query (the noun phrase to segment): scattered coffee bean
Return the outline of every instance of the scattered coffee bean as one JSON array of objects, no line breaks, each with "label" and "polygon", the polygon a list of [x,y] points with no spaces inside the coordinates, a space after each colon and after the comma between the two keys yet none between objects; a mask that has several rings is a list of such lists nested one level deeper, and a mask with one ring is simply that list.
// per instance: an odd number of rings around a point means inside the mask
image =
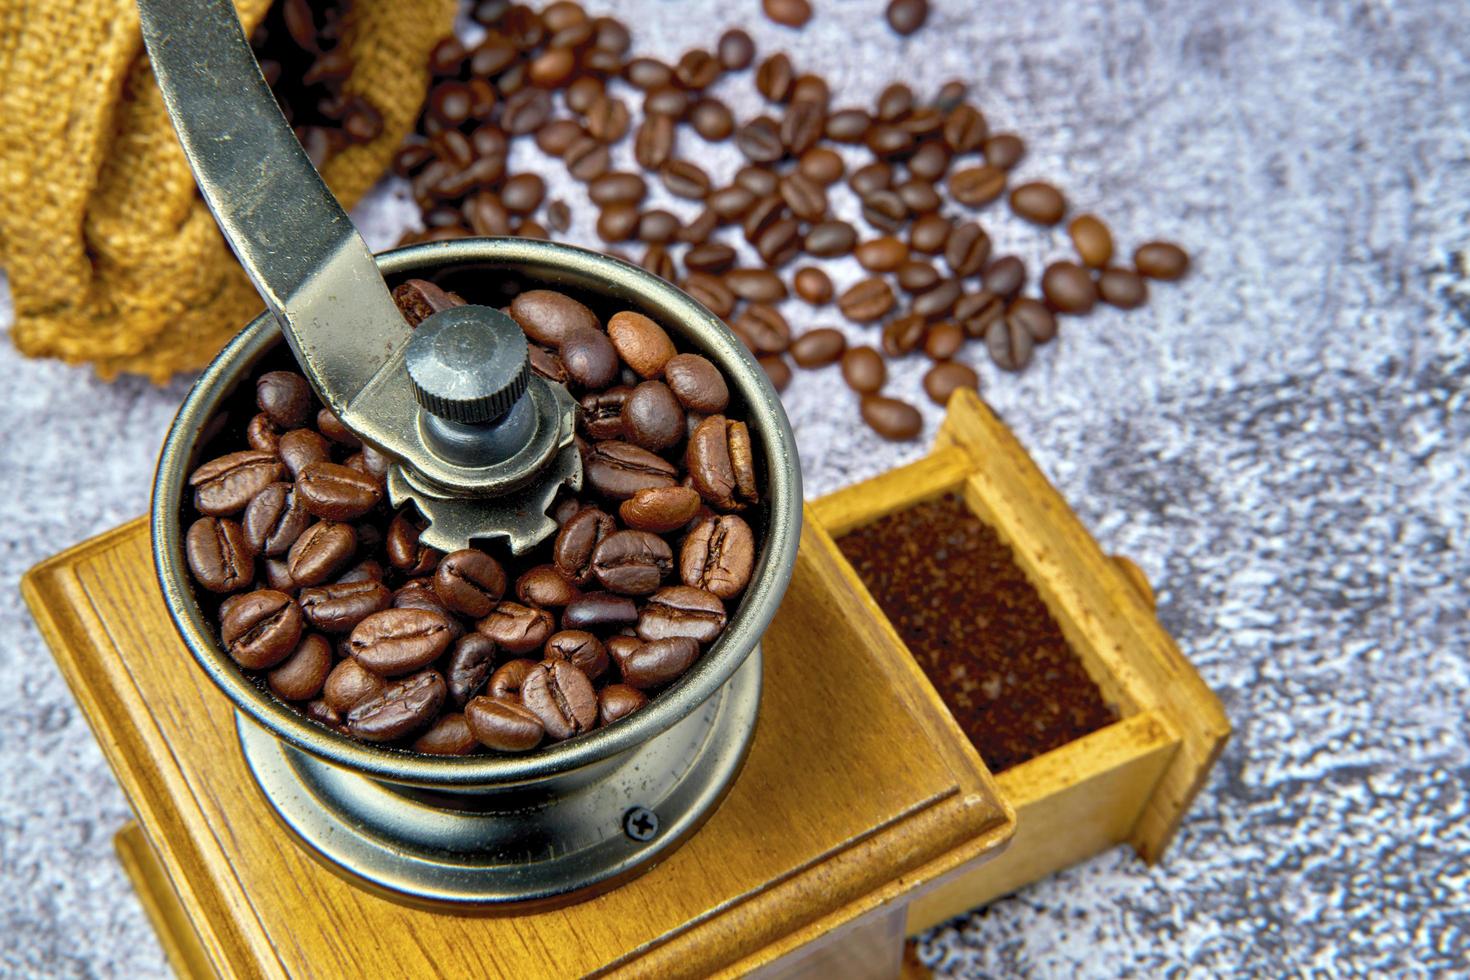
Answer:
[{"label": "scattered coffee bean", "polygon": [[1107,266],[1113,256],[1113,243],[1110,231],[1100,219],[1090,214],[1083,214],[1072,220],[1068,227],[1069,234],[1083,264],[1091,268],[1099,269]]},{"label": "scattered coffee bean", "polygon": [[926,394],[936,405],[946,406],[952,393],[961,388],[978,391],[979,387],[979,378],[976,372],[968,365],[955,361],[946,361],[934,364],[924,376],[923,383]]},{"label": "scattered coffee bean", "polygon": [[1084,314],[1091,311],[1097,299],[1097,288],[1087,270],[1073,263],[1064,261],[1051,263],[1044,271],[1041,283],[1042,290],[1048,303],[1058,311],[1074,314]]},{"label": "scattered coffee bean", "polygon": [[928,0],[890,0],[887,6],[885,16],[891,28],[897,33],[903,36],[911,35],[920,29],[927,18],[929,10]]},{"label": "scattered coffee bean", "polygon": [[1122,309],[1135,309],[1147,300],[1148,290],[1147,284],[1143,277],[1130,270],[1118,268],[1106,268],[1101,271],[1097,284],[1099,296],[1104,302]]},{"label": "scattered coffee bean", "polygon": [[1010,204],[1013,211],[1019,216],[1033,222],[1044,225],[1054,225],[1061,221],[1066,211],[1066,201],[1062,194],[1053,186],[1043,182],[1031,182],[1015,188],[1010,195]]},{"label": "scattered coffee bean", "polygon": [[841,358],[841,369],[844,380],[850,388],[861,394],[872,394],[880,390],[886,381],[886,368],[883,360],[876,350],[867,346],[848,348]]},{"label": "scattered coffee bean", "polygon": [[798,28],[803,26],[811,19],[812,9],[808,0],[762,0],[762,8],[766,16],[776,23],[789,27]]},{"label": "scattered coffee bean", "polygon": [[816,368],[834,363],[841,358],[846,346],[845,336],[839,331],[832,328],[817,328],[808,331],[796,339],[791,346],[790,352],[797,365],[804,368]]},{"label": "scattered coffee bean", "polygon": [[1180,279],[1187,273],[1190,263],[1187,253],[1176,245],[1164,242],[1149,242],[1139,247],[1134,253],[1134,263],[1138,273],[1148,278],[1169,281]]},{"label": "scattered coffee bean", "polygon": [[861,399],[860,410],[864,420],[879,436],[892,441],[901,441],[915,438],[922,429],[922,416],[913,406],[899,399],[878,395],[866,395]]}]

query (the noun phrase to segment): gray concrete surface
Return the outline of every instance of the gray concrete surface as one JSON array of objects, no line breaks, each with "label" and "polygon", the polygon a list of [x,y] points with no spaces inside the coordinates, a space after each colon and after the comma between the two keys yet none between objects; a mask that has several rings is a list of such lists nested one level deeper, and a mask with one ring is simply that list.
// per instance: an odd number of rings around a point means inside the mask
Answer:
[{"label": "gray concrete surface", "polygon": [[[1120,848],[924,936],[921,955],[945,976],[1463,972],[1470,968],[1470,762],[1464,724],[1470,703],[1467,546],[1470,348],[1470,37],[1463,4],[1271,0],[1016,4],[939,1],[927,30],[904,42],[885,30],[878,1],[826,3],[803,35],[758,22],[755,2],[625,2],[590,3],[633,22],[639,49],[671,59],[737,21],[755,22],[758,44],[829,73],[839,103],[865,100],[895,77],[926,93],[951,76],[969,79],[994,126],[1020,131],[1032,149],[1019,174],[1058,180],[1076,206],[1105,216],[1125,248],[1156,235],[1183,241],[1196,255],[1196,274],[1137,312],[1072,320],[1026,375],[1002,377],[971,350],[995,405],[1108,550],[1133,555],[1159,587],[1161,618],[1224,701],[1237,732],[1163,864],[1150,869]],[[4,975],[150,977],[166,967],[109,846],[128,808],[16,593],[18,575],[42,557],[144,511],[155,452],[186,384],[99,383],[86,370],[26,361],[0,348],[0,963]],[[924,447],[885,445],[860,426],[834,368],[801,376],[787,398],[812,496],[920,455]],[[1000,247],[1037,261],[1066,252],[1062,235],[1022,226],[996,208],[984,216]],[[407,211],[388,186],[357,214],[380,247],[395,239]],[[922,366],[917,359],[896,369],[896,391],[917,397]],[[754,108],[747,78],[726,87],[738,107]],[[726,176],[734,158],[717,152],[699,160]],[[788,308],[799,326],[833,320]],[[571,239],[591,241],[585,209]],[[926,442],[940,414],[926,406]],[[575,208],[586,199],[554,181]]]}]

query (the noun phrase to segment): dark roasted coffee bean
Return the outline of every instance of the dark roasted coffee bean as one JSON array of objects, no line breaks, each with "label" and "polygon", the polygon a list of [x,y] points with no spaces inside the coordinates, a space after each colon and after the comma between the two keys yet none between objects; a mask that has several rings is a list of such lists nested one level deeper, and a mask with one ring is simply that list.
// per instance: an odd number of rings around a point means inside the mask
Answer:
[{"label": "dark roasted coffee bean", "polygon": [[758,355],[782,354],[790,345],[791,335],[789,326],[784,318],[773,306],[752,303],[731,326],[731,330],[750,350]]},{"label": "dark roasted coffee bean", "polygon": [[921,345],[927,331],[926,319],[920,314],[910,312],[902,316],[896,317],[884,325],[881,337],[882,350],[891,357],[900,357],[913,352]]},{"label": "dark roasted coffee bean", "polygon": [[392,608],[370,614],[352,629],[348,642],[352,656],[365,668],[383,677],[399,676],[425,667],[443,654],[455,637],[447,615],[433,610],[408,608]]},{"label": "dark roasted coffee bean", "polygon": [[[639,617],[637,628],[638,636],[647,642],[651,642],[676,637],[686,637],[702,645],[714,642],[727,623],[723,602],[716,596],[702,588],[684,585],[662,588],[647,601]],[[625,674],[624,682],[642,686],[628,679]]]},{"label": "dark roasted coffee bean", "polygon": [[720,277],[698,272],[690,272],[681,285],[691,297],[702,304],[718,317],[728,317],[733,311],[736,299]]},{"label": "dark roasted coffee bean", "polygon": [[726,70],[735,71],[746,69],[752,63],[755,53],[755,45],[748,33],[738,28],[734,28],[724,32],[719,39],[717,46],[717,55],[720,63]]},{"label": "dark roasted coffee bean", "polygon": [[336,521],[351,521],[363,516],[376,507],[383,498],[383,490],[378,481],[371,476],[344,465],[323,461],[311,463],[301,470],[295,485],[295,491],[306,510],[318,517]]},{"label": "dark roasted coffee bean", "polygon": [[1052,185],[1042,182],[1031,182],[1012,189],[1009,200],[1012,210],[1019,216],[1033,222],[1047,226],[1054,225],[1061,221],[1066,211],[1066,202],[1064,196]]},{"label": "dark roasted coffee bean", "polygon": [[670,487],[651,488],[640,491],[620,505],[619,514],[625,524],[636,530],[663,534],[675,531],[689,523],[699,510],[701,500],[697,492],[689,487],[679,485]]},{"label": "dark roasted coffee bean", "polygon": [[393,289],[393,299],[411,326],[416,326],[434,313],[463,304],[458,302],[443,289],[431,282],[420,279],[409,279]]},{"label": "dark roasted coffee bean", "polygon": [[902,240],[889,236],[886,236],[864,242],[858,245],[854,252],[854,256],[865,269],[871,272],[889,272],[898,268],[908,257],[908,247]]},{"label": "dark roasted coffee bean", "polygon": [[304,377],[296,372],[282,371],[272,371],[261,376],[256,383],[256,405],[281,429],[292,429],[307,425],[314,400],[309,385]]},{"label": "dark roasted coffee bean", "polygon": [[1172,243],[1155,241],[1139,246],[1135,251],[1133,257],[1135,266],[1139,274],[1151,279],[1169,281],[1180,279],[1188,272],[1190,264],[1189,256],[1183,249]]},{"label": "dark roasted coffee bean", "polygon": [[972,207],[978,207],[997,199],[1005,191],[1006,177],[1005,171],[989,165],[966,167],[952,173],[949,180],[949,189],[952,196],[960,203]]},{"label": "dark roasted coffee bean", "polygon": [[265,583],[268,588],[293,595],[299,586],[291,579],[286,561],[281,559],[267,558],[264,562],[264,573]]},{"label": "dark roasted coffee bean", "polygon": [[923,385],[926,393],[933,402],[941,407],[946,406],[952,393],[961,388],[975,391],[979,390],[979,378],[975,371],[967,365],[956,361],[945,361],[934,365],[924,376]]},{"label": "dark roasted coffee bean", "polygon": [[907,163],[908,171],[913,177],[930,182],[938,181],[947,171],[950,163],[949,153],[939,142],[923,143]]},{"label": "dark roasted coffee bean", "polygon": [[254,578],[253,550],[239,524],[227,518],[203,517],[193,523],[186,534],[185,547],[187,562],[196,580],[210,592],[229,593],[247,587]]},{"label": "dark roasted coffee bean", "polygon": [[1055,314],[1042,302],[1029,298],[1020,298],[1012,302],[1006,313],[1006,318],[1018,324],[1028,333],[1036,344],[1044,344],[1055,338],[1057,331],[1057,320]]},{"label": "dark roasted coffee bean", "polygon": [[298,601],[307,620],[313,628],[330,633],[348,633],[367,616],[388,609],[392,598],[391,592],[381,582],[369,579],[364,581],[340,582],[302,589]]},{"label": "dark roasted coffee bean", "polygon": [[474,737],[486,747],[503,752],[523,752],[535,748],[545,736],[544,726],[536,714],[518,702],[507,698],[487,697],[472,698],[465,706],[464,715],[466,723]]},{"label": "dark roasted coffee bean", "polygon": [[1075,314],[1084,314],[1091,311],[1097,299],[1097,288],[1087,270],[1074,263],[1064,261],[1051,263],[1043,272],[1041,287],[1048,304],[1058,311]]},{"label": "dark roasted coffee bean", "polygon": [[648,699],[642,692],[625,684],[612,684],[603,688],[599,693],[599,706],[598,721],[599,727],[604,727],[632,714],[647,704]]},{"label": "dark roasted coffee bean", "polygon": [[699,643],[685,636],[674,636],[633,647],[619,659],[618,666],[625,686],[640,690],[646,690],[662,687],[681,677],[699,656]]},{"label": "dark roasted coffee bean", "polygon": [[1018,292],[1025,283],[1026,271],[1023,261],[1015,256],[1005,256],[995,260],[985,269],[982,279],[982,284],[985,290],[998,296],[1007,298]]},{"label": "dark roasted coffee bean", "polygon": [[911,249],[926,254],[936,254],[944,251],[948,241],[952,236],[954,227],[948,219],[939,214],[925,214],[916,219],[909,231],[909,244]]},{"label": "dark roasted coffee bean", "polygon": [[861,394],[875,393],[881,389],[886,381],[886,368],[882,358],[873,348],[866,346],[848,348],[841,358],[841,369],[844,380],[850,388]]},{"label": "dark roasted coffee bean", "polygon": [[594,490],[609,498],[617,500],[628,499],[639,490],[648,487],[669,486],[677,483],[677,472],[673,465],[647,450],[628,442],[606,441],[593,445],[584,456],[584,475]]},{"label": "dark roasted coffee bean", "polygon": [[485,692],[492,697],[514,699],[518,701],[523,683],[537,667],[537,661],[521,658],[508,661],[495,670],[491,676]]},{"label": "dark roasted coffee bean", "polygon": [[628,441],[644,448],[656,451],[670,448],[682,441],[684,434],[684,415],[681,405],[670,389],[661,381],[651,380],[640,383],[627,398],[622,409],[621,418],[624,436]]},{"label": "dark roasted coffee bean", "polygon": [[499,602],[505,591],[506,575],[499,562],[481,550],[471,548],[449,553],[440,562],[433,577],[433,589],[445,606],[453,612],[472,618],[486,617]]},{"label": "dark roasted coffee bean", "polygon": [[212,516],[232,516],[243,511],[251,499],[268,485],[281,479],[284,474],[284,466],[275,454],[253,450],[246,450],[221,456],[198,467],[189,477],[189,485],[194,488],[194,505],[201,513]]},{"label": "dark roasted coffee bean", "polygon": [[702,200],[710,193],[710,181],[708,175],[698,166],[687,161],[671,160],[660,171],[660,177],[666,189],[674,196],[692,200]]},{"label": "dark roasted coffee bean", "polygon": [[617,353],[607,335],[599,329],[586,328],[575,331],[563,338],[559,351],[559,356],[568,375],[574,383],[588,389],[604,388],[616,382],[620,363]]},{"label": "dark roasted coffee bean", "polygon": [[387,686],[378,694],[359,703],[347,713],[346,722],[350,733],[365,742],[386,742],[405,737],[426,727],[436,718],[447,694],[444,678],[435,670],[425,670]]},{"label": "dark roasted coffee bean", "polygon": [[953,308],[961,293],[961,287],[957,279],[943,279],[938,284],[914,297],[910,305],[911,312],[928,319],[933,319],[947,315]]},{"label": "dark roasted coffee bean", "polygon": [[1148,294],[1146,281],[1139,275],[1131,270],[1116,268],[1104,268],[1100,274],[1097,285],[1100,298],[1108,304],[1123,309],[1134,309],[1146,302]]},{"label": "dark roasted coffee bean", "polygon": [[674,118],[664,115],[649,115],[638,127],[635,135],[634,154],[639,165],[649,171],[656,171],[668,161],[672,155],[676,136]]},{"label": "dark roasted coffee bean", "polygon": [[993,362],[1003,370],[1018,371],[1024,368],[1030,361],[1034,344],[1032,337],[1027,328],[1019,319],[1008,316],[992,323],[985,336],[986,348]]},{"label": "dark roasted coffee bean", "polygon": [[922,428],[922,416],[913,406],[899,399],[878,395],[866,395],[861,399],[860,412],[865,422],[882,438],[892,441],[905,441],[917,438]]},{"label": "dark roasted coffee bean", "polygon": [[887,164],[875,161],[856,170],[849,179],[849,187],[861,198],[878,191],[890,189],[893,177],[892,168]]},{"label": "dark roasted coffee bean", "polygon": [[554,629],[554,618],[548,611],[503,600],[489,615],[476,623],[476,630],[492,639],[502,651],[516,655],[528,653],[540,649]]},{"label": "dark roasted coffee bean", "polygon": [[737,254],[733,248],[725,244],[717,242],[711,242],[693,247],[686,252],[684,260],[686,267],[692,271],[718,274],[729,270],[737,258]]},{"label": "dark roasted coffee bean", "polygon": [[783,158],[786,152],[780,136],[778,124],[767,116],[760,116],[743,125],[736,131],[735,138],[737,146],[743,155],[751,162],[761,164],[772,163]]},{"label": "dark roasted coffee bean", "polygon": [[686,453],[689,473],[693,486],[708,503],[721,510],[733,510],[757,502],[758,496],[755,484],[753,452],[746,424],[720,415],[711,415],[700,424],[690,436]]},{"label": "dark roasted coffee bean", "polygon": [[562,660],[577,668],[591,681],[599,680],[607,671],[609,664],[608,656],[602,642],[593,634],[580,630],[564,630],[553,635],[548,639],[544,651],[546,661]]},{"label": "dark roasted coffee bean", "polygon": [[553,548],[553,563],[558,572],[569,581],[579,585],[586,585],[592,577],[592,556],[597,545],[615,529],[612,517],[596,507],[588,507],[579,511],[562,525],[555,540]]},{"label": "dark roasted coffee bean", "polygon": [[608,335],[617,353],[627,365],[644,378],[655,378],[662,373],[665,365],[675,353],[674,345],[665,331],[651,319],[634,311],[623,311],[614,315],[608,322]]},{"label": "dark roasted coffee bean", "polygon": [[380,693],[386,685],[382,678],[364,668],[355,660],[349,657],[337,663],[327,676],[322,689],[323,700],[336,712],[344,714],[363,701]]},{"label": "dark roasted coffee bean", "polygon": [[563,740],[590,730],[596,725],[597,696],[586,674],[565,660],[552,660],[541,663],[526,679],[522,686],[521,701],[544,725],[548,737],[554,740]]},{"label": "dark roasted coffee bean", "polygon": [[290,596],[275,590],[261,589],[237,597],[221,608],[221,638],[230,656],[245,668],[262,669],[274,666],[292,653],[299,643],[304,627],[304,618],[298,605]]},{"label": "dark roasted coffee bean", "polygon": [[602,210],[596,223],[597,234],[603,240],[610,243],[628,240],[636,233],[641,216],[635,204],[629,203],[615,203],[609,205]]},{"label": "dark roasted coffee bean", "polygon": [[1106,267],[1113,257],[1113,241],[1109,229],[1099,218],[1090,214],[1083,214],[1072,220],[1068,227],[1069,235],[1084,265],[1091,268],[1100,269]]},{"label": "dark roasted coffee bean", "polygon": [[356,533],[350,524],[324,520],[312,525],[300,534],[287,552],[287,567],[291,578],[296,585],[302,587],[316,585],[326,581],[352,561],[357,549]]},{"label": "dark roasted coffee bean", "polygon": [[910,260],[901,265],[896,271],[896,279],[901,289],[911,294],[921,293],[938,285],[942,277],[932,264],[917,260]]},{"label": "dark roasted coffee bean", "polygon": [[943,132],[944,141],[955,154],[970,153],[981,149],[988,135],[988,126],[984,116],[971,105],[961,104],[949,111],[944,119]]},{"label": "dark roasted coffee bean", "polygon": [[837,220],[819,222],[807,231],[804,241],[805,250],[813,256],[828,258],[846,255],[851,252],[857,241],[856,231],[846,222]]},{"label": "dark roasted coffee bean", "polygon": [[572,333],[584,329],[599,330],[600,324],[595,314],[583,304],[562,293],[550,290],[538,289],[523,292],[516,296],[508,311],[529,338],[539,344],[556,348]]},{"label": "dark roasted coffee bean", "polygon": [[275,455],[278,450],[281,431],[270,418],[267,414],[262,412],[254,416],[248,425],[246,433],[247,444],[254,450]]},{"label": "dark roasted coffee bean", "polygon": [[316,697],[320,693],[333,665],[331,644],[320,635],[312,634],[306,636],[292,653],[266,675],[267,685],[277,696],[288,701],[305,701]]},{"label": "dark roasted coffee bean", "polygon": [[631,598],[609,592],[587,592],[576,597],[564,608],[561,625],[566,629],[601,630],[623,627],[636,622],[638,614],[636,605]]},{"label": "dark roasted coffee bean", "polygon": [[412,750],[423,754],[447,756],[470,755],[480,743],[471,730],[464,715],[459,713],[450,713],[441,716],[421,735],[412,743]]},{"label": "dark roasted coffee bean", "polygon": [[885,11],[885,16],[891,28],[897,33],[903,36],[911,35],[920,29],[925,23],[929,10],[928,0],[890,0]]},{"label": "dark roasted coffee bean", "polygon": [[928,330],[924,339],[924,352],[931,360],[940,361],[948,360],[956,354],[964,343],[965,335],[959,324],[953,321],[946,321],[932,325]]},{"label": "dark roasted coffee bean", "polygon": [[807,266],[797,270],[793,280],[793,286],[797,295],[806,302],[813,305],[822,305],[832,300],[834,293],[834,287],[830,278],[824,271],[814,266]]},{"label": "dark roasted coffee bean", "polygon": [[846,346],[846,340],[841,332],[832,328],[815,328],[804,333],[791,344],[790,352],[797,365],[804,368],[816,368],[834,363],[841,358]]},{"label": "dark roasted coffee bean", "polygon": [[848,319],[858,323],[872,322],[881,318],[891,310],[894,304],[894,296],[891,288],[885,280],[880,277],[872,277],[860,281],[842,293],[838,300],[839,308]]},{"label": "dark roasted coffee bean", "polygon": [[900,196],[893,190],[884,189],[874,191],[861,198],[862,216],[872,226],[882,231],[892,233],[899,231],[909,216],[909,209]]},{"label": "dark roasted coffee bean", "polygon": [[675,239],[680,227],[680,222],[677,216],[665,209],[654,209],[643,213],[640,217],[637,233],[637,237],[644,242],[660,244],[667,244]]},{"label": "dark roasted coffee bean", "polygon": [[622,595],[647,595],[657,590],[662,580],[673,570],[673,557],[668,545],[661,537],[644,531],[628,530],[611,533],[599,543],[594,553],[592,564],[594,574],[600,583],[611,591]]},{"label": "dark roasted coffee bean", "polygon": [[424,574],[431,569],[438,558],[437,552],[418,541],[422,528],[404,511],[396,515],[390,523],[385,541],[386,551],[390,564],[396,569],[410,575]]},{"label": "dark roasted coffee bean", "polygon": [[348,734],[342,714],[334,710],[322,698],[310,702],[301,709],[304,716],[308,719],[332,730],[344,734]]},{"label": "dark roasted coffee bean", "polygon": [[983,338],[990,325],[1005,314],[1005,302],[999,297],[987,291],[983,291],[964,295],[957,301],[953,312],[956,320],[969,338]]},{"label": "dark roasted coffee bean", "polygon": [[686,536],[679,555],[679,573],[684,584],[702,589],[722,599],[733,599],[744,590],[750,579],[756,550],[754,536],[748,524],[736,515],[729,514],[702,519]]},{"label": "dark roasted coffee bean", "polygon": [[991,251],[991,241],[987,233],[976,222],[966,222],[954,227],[945,242],[944,251],[946,262],[956,276],[964,277],[977,274],[984,268]]},{"label": "dark roasted coffee bean", "polygon": [[785,284],[775,273],[767,269],[734,269],[724,275],[724,282],[735,296],[753,303],[774,303],[786,298],[788,294]]},{"label": "dark roasted coffee bean", "polygon": [[614,204],[636,204],[642,201],[647,192],[647,185],[640,175],[627,172],[614,172],[605,174],[590,182],[588,192],[590,199],[601,208]]},{"label": "dark roasted coffee bean", "polygon": [[323,408],[317,414],[316,421],[318,430],[335,444],[352,449],[361,449],[361,441],[352,433],[331,410]]},{"label": "dark roasted coffee bean", "polygon": [[679,354],[669,359],[664,368],[664,379],[680,402],[690,410],[707,414],[712,414],[724,411],[729,401],[729,392],[725,380],[717,367],[707,359],[697,354]]},{"label": "dark roasted coffee bean", "polygon": [[515,585],[516,596],[522,603],[550,609],[563,608],[580,594],[580,590],[560,574],[552,564],[537,565],[523,573]]},{"label": "dark roasted coffee bean", "polygon": [[825,134],[827,138],[839,143],[856,143],[861,142],[872,121],[867,112],[861,109],[844,109],[831,114],[827,118],[825,125]]}]

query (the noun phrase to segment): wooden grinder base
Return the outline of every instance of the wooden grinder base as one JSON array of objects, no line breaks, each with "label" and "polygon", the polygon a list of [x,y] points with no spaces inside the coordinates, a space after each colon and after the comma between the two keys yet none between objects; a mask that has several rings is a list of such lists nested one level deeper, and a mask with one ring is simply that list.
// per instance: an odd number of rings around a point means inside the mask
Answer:
[{"label": "wooden grinder base", "polygon": [[721,808],[689,842],[652,871],[604,895],[561,909],[517,916],[466,916],[407,907],[354,886],[312,858],[282,829],[242,763],[230,705],[198,669],[171,626],[154,579],[146,522],[138,519],[32,569],[22,585],[26,598],[138,817],[116,837],[119,854],[180,976],[569,976],[606,973],[663,978],[758,971],[762,976],[897,976],[908,903],[943,876],[997,853],[1014,830],[1014,815],[979,758],[890,630],[867,615],[829,550],[805,530],[791,589],[764,642],[765,681],[760,718],[748,762]]}]

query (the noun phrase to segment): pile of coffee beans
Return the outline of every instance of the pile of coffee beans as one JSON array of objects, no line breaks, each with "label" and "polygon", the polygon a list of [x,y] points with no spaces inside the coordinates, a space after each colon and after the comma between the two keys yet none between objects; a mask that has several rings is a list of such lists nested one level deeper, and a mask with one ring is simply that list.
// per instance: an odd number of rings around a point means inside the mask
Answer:
[{"label": "pile of coffee beans", "polygon": [[[384,493],[388,460],[348,432],[296,371],[265,368],[254,377],[253,404],[242,403],[211,440],[208,459],[190,475],[185,551],[203,609],[215,616],[222,648],[260,683],[322,725],[359,739],[434,754],[528,751],[545,741],[563,741],[626,717],[684,674],[719,636],[751,577],[763,522],[750,515],[761,499],[754,444],[745,423],[730,415],[730,393],[721,371],[700,353],[680,352],[661,326],[636,311],[620,310],[603,323],[590,307],[561,292],[533,288],[517,294],[506,309],[529,338],[533,370],[579,394],[578,445],[583,457],[583,493],[561,495],[553,510],[559,533],[522,557],[471,548],[444,555],[420,542],[422,526],[412,508],[391,512]],[[393,293],[410,325],[464,300],[428,281],[409,280]]]},{"label": "pile of coffee beans", "polygon": [[[435,80],[416,133],[408,137],[396,158],[396,173],[408,179],[426,226],[404,242],[477,235],[549,236],[567,231],[572,214],[565,200],[548,201],[541,175],[506,171],[511,142],[526,138],[563,164],[597,210],[596,232],[610,252],[634,240],[643,246],[636,262],[681,287],[726,321],[782,391],[794,372],[839,363],[867,423],[885,439],[914,439],[923,421],[914,406],[884,394],[888,361],[922,354],[933,363],[922,380],[928,397],[942,405],[956,388],[979,388],[979,374],[959,356],[969,343],[980,344],[998,369],[1019,372],[1031,362],[1034,349],[1058,336],[1058,316],[1085,316],[1100,302],[1128,310],[1147,301],[1148,282],[1177,279],[1188,269],[1188,255],[1172,244],[1151,241],[1135,249],[1131,266],[1117,259],[1112,232],[1095,214],[1074,215],[1068,226],[1077,258],[1054,261],[1041,271],[1038,295],[1027,295],[1028,269],[1017,255],[993,255],[991,235],[973,215],[1003,200],[1020,220],[1049,228],[1068,220],[1066,195],[1047,182],[1012,184],[1011,174],[1027,149],[1017,134],[994,131],[958,80],[925,97],[900,82],[884,87],[871,106],[833,106],[827,82],[779,52],[759,60],[751,36],[736,28],[671,63],[633,54],[627,26],[565,0],[537,9],[500,0],[481,0],[472,12],[487,34],[472,49],[451,37],[430,58]],[[834,314],[873,330],[873,342],[850,347],[843,332],[821,324],[797,333],[776,306],[793,294],[819,315]],[[711,89],[721,78],[753,69],[753,81],[769,110],[743,121]],[[746,162],[726,183],[700,165],[700,146],[733,140]],[[904,35],[920,30],[930,12],[926,0],[893,0],[885,10],[891,28]],[[767,0],[763,11],[779,23],[800,28],[812,13],[808,3]],[[655,180],[672,196],[702,208],[691,220],[644,202]],[[850,255],[866,277],[839,291],[828,270]],[[631,140],[636,170],[614,170],[610,147]],[[843,219],[833,207],[850,193],[857,201],[861,224]],[[743,250],[759,264],[742,266]]]},{"label": "pile of coffee beans", "polygon": [[953,493],[885,517],[841,537],[837,543],[934,686],[960,726],[992,771],[998,773],[1115,722],[1117,717],[1062,634],[1045,603],[1013,559],[1009,547]]},{"label": "pile of coffee beans", "polygon": [[283,111],[315,166],[320,167],[328,158],[350,144],[368,142],[380,135],[384,126],[381,114],[364,95],[344,93],[343,84],[351,72],[353,62],[341,42],[345,5],[304,0],[276,0],[252,34],[251,44],[265,77]]}]

